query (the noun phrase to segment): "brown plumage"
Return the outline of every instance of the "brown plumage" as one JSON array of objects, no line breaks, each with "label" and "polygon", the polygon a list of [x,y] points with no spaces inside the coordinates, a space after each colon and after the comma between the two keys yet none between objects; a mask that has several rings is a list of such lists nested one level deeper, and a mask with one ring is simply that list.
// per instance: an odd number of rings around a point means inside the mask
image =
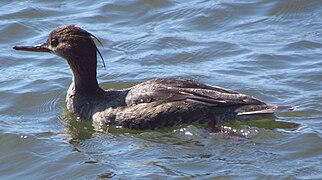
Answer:
[{"label": "brown plumage", "polygon": [[[51,52],[67,60],[69,65],[72,70],[74,78],[67,94],[66,101],[68,110],[78,116],[85,119],[92,119],[95,123],[103,124],[116,125],[134,129],[157,129],[176,125],[180,123],[189,123],[197,121],[208,122],[215,122],[219,120],[223,120],[227,121],[242,116],[246,116],[262,114],[273,114],[279,107],[275,105],[269,105],[253,97],[219,87],[206,85],[192,80],[179,79],[173,78],[165,78],[153,79],[139,84],[130,88],[121,90],[102,90],[99,86],[96,78],[97,58],[97,54],[98,50],[93,40],[93,35],[82,29],[73,25],[57,27],[50,34],[47,42],[40,45],[32,46],[17,46],[13,49],[38,52]],[[292,107],[286,109],[292,110]]]}]

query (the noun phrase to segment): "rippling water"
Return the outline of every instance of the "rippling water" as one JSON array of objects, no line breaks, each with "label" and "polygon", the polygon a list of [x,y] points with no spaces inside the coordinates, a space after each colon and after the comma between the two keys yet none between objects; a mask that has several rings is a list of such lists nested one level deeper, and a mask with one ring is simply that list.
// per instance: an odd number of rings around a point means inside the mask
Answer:
[{"label": "rippling water", "polygon": [[[0,1],[0,74],[0,179],[48,179],[79,178],[87,179],[104,178],[174,178],[179,177],[202,178],[253,178],[257,179],[296,178],[322,179],[322,114],[321,110],[322,64],[322,2],[298,0],[272,1],[265,0],[189,1],[160,0],[106,1],[57,1],[45,2],[33,0],[21,2],[9,1]],[[51,54],[43,54],[20,52],[12,50],[13,45],[30,45],[44,42],[48,34],[55,26],[75,24],[89,31],[100,39],[105,46],[100,48],[108,66],[106,71],[99,62],[98,78],[107,88],[121,88],[155,77],[184,77],[228,88],[252,95],[267,102],[288,105],[300,105],[300,109],[295,112],[279,114],[275,121],[271,118],[245,122],[235,122],[225,125],[251,134],[239,140],[223,136],[209,134],[203,125],[186,125],[156,132],[133,132],[128,130],[114,129],[99,131],[89,122],[78,122],[66,111],[64,101],[66,90],[71,81],[71,72],[65,61]]]}]

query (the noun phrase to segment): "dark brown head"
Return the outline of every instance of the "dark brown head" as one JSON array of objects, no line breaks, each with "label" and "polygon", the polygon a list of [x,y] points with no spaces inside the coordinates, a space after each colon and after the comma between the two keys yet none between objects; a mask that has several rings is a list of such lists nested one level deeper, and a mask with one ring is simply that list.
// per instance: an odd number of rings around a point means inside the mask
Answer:
[{"label": "dark brown head", "polygon": [[96,75],[97,59],[97,52],[101,55],[98,50],[92,38],[96,38],[90,33],[80,28],[73,25],[66,26],[62,26],[55,29],[50,33],[48,39],[45,43],[33,46],[15,46],[14,49],[16,50],[20,50],[38,52],[50,52],[55,54],[67,60],[73,72],[74,76],[75,85],[80,87],[83,89],[92,87],[97,85]]},{"label": "dark brown head", "polygon": [[38,45],[32,46],[15,46],[14,49],[19,50],[38,52],[50,52],[62,57],[68,60],[75,55],[79,54],[81,49],[87,49],[88,52],[91,49],[95,51],[97,50],[96,46],[92,39],[93,35],[90,33],[74,25],[70,25],[66,26],[62,26],[55,29],[50,33],[48,38],[46,42]]}]

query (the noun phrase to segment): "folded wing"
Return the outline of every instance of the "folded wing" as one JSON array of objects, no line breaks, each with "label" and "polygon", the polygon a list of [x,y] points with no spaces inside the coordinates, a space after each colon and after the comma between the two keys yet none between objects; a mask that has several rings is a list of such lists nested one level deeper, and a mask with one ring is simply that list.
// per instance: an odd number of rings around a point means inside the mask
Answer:
[{"label": "folded wing", "polygon": [[141,103],[160,102],[185,101],[194,103],[198,103],[209,106],[223,106],[246,105],[265,105],[265,103],[253,97],[222,88],[219,87],[206,85],[192,80],[178,79],[167,78],[163,79],[154,79],[137,85],[132,88],[129,92],[126,98],[126,104],[130,106]]}]

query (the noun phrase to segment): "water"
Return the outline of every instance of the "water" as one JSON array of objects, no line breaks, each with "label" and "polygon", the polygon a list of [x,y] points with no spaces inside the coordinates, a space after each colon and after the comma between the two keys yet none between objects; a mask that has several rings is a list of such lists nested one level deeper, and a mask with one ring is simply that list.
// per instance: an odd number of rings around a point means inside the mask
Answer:
[{"label": "water", "polygon": [[[322,62],[322,1],[287,0],[283,1],[252,0],[208,1],[135,0],[131,1],[45,1],[0,1],[0,99],[0,179],[62,179],[69,178],[96,179],[113,177],[118,179],[137,178],[191,178],[204,179],[221,178],[274,179],[278,178],[293,179],[299,178],[322,179],[322,127],[321,96],[322,78],[321,72]],[[155,132],[148,131],[138,132],[113,128],[101,132],[89,122],[78,122],[66,111],[64,101],[66,91],[71,81],[71,72],[65,61],[51,54],[42,54],[13,51],[12,47],[16,45],[33,45],[45,41],[48,34],[55,26],[76,24],[96,35],[105,46],[100,48],[107,64],[107,69],[99,62],[98,78],[107,88],[123,88],[154,77],[182,77],[228,88],[252,95],[267,102],[288,105],[301,105],[297,112],[279,113],[275,121],[271,118],[245,122],[235,122],[224,125],[250,134],[241,139],[209,134],[203,125],[186,125]]]}]

